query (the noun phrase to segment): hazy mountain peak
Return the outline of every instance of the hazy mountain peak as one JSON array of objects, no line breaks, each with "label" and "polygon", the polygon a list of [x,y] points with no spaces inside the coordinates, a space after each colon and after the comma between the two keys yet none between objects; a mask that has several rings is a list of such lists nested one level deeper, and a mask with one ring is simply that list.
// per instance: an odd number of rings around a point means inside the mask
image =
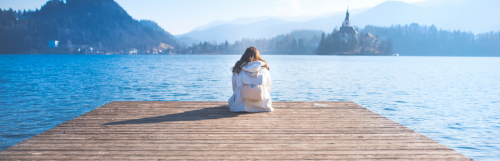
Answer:
[{"label": "hazy mountain peak", "polygon": [[229,21],[219,20],[215,20],[205,25],[194,28],[192,31],[204,30],[221,25],[226,24],[230,24],[243,25],[252,23],[270,18],[270,17],[265,16],[267,17],[249,17],[239,18]]},{"label": "hazy mountain peak", "polygon": [[227,23],[228,21],[219,20],[215,20],[213,21],[212,21],[202,26],[197,27],[192,30],[193,31],[199,30],[203,30],[213,27],[223,24]]},{"label": "hazy mountain peak", "polygon": [[426,0],[428,1],[424,1],[415,3],[412,4],[414,5],[422,7],[440,7],[446,5],[457,5],[466,3],[466,2],[470,0]]},{"label": "hazy mountain peak", "polygon": [[380,10],[386,9],[388,10],[392,10],[406,8],[421,8],[417,6],[412,4],[401,1],[386,1],[382,3],[381,3],[376,6],[373,7],[367,10],[375,10],[373,9]]}]

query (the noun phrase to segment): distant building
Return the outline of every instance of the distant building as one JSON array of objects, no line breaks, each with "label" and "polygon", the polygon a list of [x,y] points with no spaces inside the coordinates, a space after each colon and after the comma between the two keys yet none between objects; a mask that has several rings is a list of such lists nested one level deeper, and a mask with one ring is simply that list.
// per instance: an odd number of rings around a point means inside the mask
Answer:
[{"label": "distant building", "polygon": [[363,45],[366,47],[376,47],[378,46],[380,42],[379,39],[370,33],[367,33],[363,35],[362,36],[361,40]]},{"label": "distant building", "polygon": [[361,37],[359,49],[358,49],[360,53],[365,54],[380,54],[384,52],[385,52],[383,46],[380,49],[381,41],[381,40],[375,36],[370,33],[365,33],[367,34],[361,34]]},{"label": "distant building", "polygon": [[316,53],[322,55],[328,55],[332,54],[341,55],[385,55],[388,51],[392,51],[392,46],[385,44],[387,39],[385,36],[380,38],[370,33],[363,33],[359,34],[353,26],[351,26],[351,23],[348,10],[347,10],[345,19],[342,24],[339,30],[335,29],[333,33],[322,40],[316,50]]},{"label": "distant building", "polygon": [[55,48],[59,47],[58,41],[56,40],[52,41],[49,41],[49,43],[48,47],[51,48]]},{"label": "distant building", "polygon": [[134,48],[130,48],[132,49],[128,49],[126,52],[127,54],[132,55],[136,55],[138,52],[138,50]]},{"label": "distant building", "polygon": [[350,21],[348,9],[347,8],[346,17],[343,23],[342,22],[342,26],[338,32],[338,35],[340,39],[340,41],[346,42],[351,39],[356,38],[357,40],[357,35],[358,33],[355,28],[351,26],[351,21]]}]

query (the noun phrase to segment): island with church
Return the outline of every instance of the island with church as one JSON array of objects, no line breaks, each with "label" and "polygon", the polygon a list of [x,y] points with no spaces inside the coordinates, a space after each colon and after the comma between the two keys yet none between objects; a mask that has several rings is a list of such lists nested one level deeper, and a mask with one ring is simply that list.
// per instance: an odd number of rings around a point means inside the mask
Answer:
[{"label": "island with church", "polygon": [[393,44],[392,39],[385,37],[377,37],[370,33],[358,32],[354,26],[351,26],[351,22],[348,9],[347,8],[346,17],[340,29],[335,28],[331,34],[327,34],[323,33],[318,47],[316,51],[317,55],[393,55],[393,49],[392,51]]}]

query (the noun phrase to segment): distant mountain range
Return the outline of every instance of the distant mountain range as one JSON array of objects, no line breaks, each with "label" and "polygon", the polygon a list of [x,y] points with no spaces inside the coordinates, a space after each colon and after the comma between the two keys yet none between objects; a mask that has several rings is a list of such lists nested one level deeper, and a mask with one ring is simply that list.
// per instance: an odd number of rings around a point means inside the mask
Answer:
[{"label": "distant mountain range", "polygon": [[[253,23],[270,19],[277,19],[286,22],[304,22],[316,19],[327,18],[336,15],[342,15],[346,12],[336,12],[332,13],[326,13],[318,15],[306,16],[308,15],[293,17],[274,17],[270,16],[258,17],[252,17],[238,18],[231,21],[225,21],[219,20],[213,21],[205,25],[197,27],[191,31],[199,31],[204,30],[221,25],[231,24],[234,25],[245,25]],[[352,10],[351,13],[359,13],[366,10],[367,9],[355,9],[357,10]]]},{"label": "distant mountain range", "polygon": [[[243,38],[270,38],[277,35],[289,33],[294,30],[308,29],[317,30],[326,30],[324,29],[333,30],[330,26],[334,26],[334,20],[338,20],[340,23],[345,17],[345,12],[338,12],[334,13],[328,13],[316,16],[285,17],[263,17],[243,18],[239,18],[232,21],[224,21],[218,20],[196,28],[190,32],[185,34],[174,36],[180,39],[181,42],[186,42],[187,44],[198,41],[214,41],[221,42],[226,41],[233,42],[237,40],[241,40]],[[350,12],[354,13],[360,13],[366,9],[358,9]],[[190,40],[188,41],[182,41],[184,40]]]},{"label": "distant mountain range", "polygon": [[[351,15],[352,25],[357,26],[362,28],[367,25],[384,26],[389,26],[399,24],[405,24],[418,23],[421,25],[434,25],[439,28],[446,30],[454,30],[469,31],[475,33],[481,33],[500,30],[500,19],[495,18],[500,14],[498,7],[500,5],[500,1],[496,0],[434,0],[410,4],[398,1],[388,1],[368,9],[356,10],[350,11]],[[242,18],[231,21],[215,21],[203,26],[201,26],[188,33],[180,35],[176,35],[177,38],[187,37],[191,40],[206,41],[213,41],[222,42],[226,40],[230,42],[244,38],[269,38],[279,34],[287,33],[297,29],[303,29],[322,30],[329,33],[337,26],[341,25],[342,21],[345,17],[345,12],[340,13],[331,13],[316,17],[302,17],[301,21],[296,20],[273,17]]]}]

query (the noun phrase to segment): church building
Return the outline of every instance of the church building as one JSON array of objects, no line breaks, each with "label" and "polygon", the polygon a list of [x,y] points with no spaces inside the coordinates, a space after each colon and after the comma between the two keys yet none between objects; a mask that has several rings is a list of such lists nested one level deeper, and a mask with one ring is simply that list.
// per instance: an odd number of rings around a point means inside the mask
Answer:
[{"label": "church building", "polygon": [[333,32],[323,39],[323,37],[316,51],[317,54],[322,55],[381,55],[385,55],[392,54],[392,42],[386,43],[385,39],[380,39],[376,36],[370,33],[364,33],[358,34],[358,31],[351,25],[350,16],[348,9],[347,8],[346,16],[339,30],[335,29]]},{"label": "church building", "polygon": [[340,40],[341,41],[348,42],[346,41],[356,38],[357,40],[357,36],[358,32],[355,29],[355,28],[351,26],[351,21],[350,21],[348,9],[347,8],[346,17],[343,23],[342,22],[342,26],[338,32]]}]

